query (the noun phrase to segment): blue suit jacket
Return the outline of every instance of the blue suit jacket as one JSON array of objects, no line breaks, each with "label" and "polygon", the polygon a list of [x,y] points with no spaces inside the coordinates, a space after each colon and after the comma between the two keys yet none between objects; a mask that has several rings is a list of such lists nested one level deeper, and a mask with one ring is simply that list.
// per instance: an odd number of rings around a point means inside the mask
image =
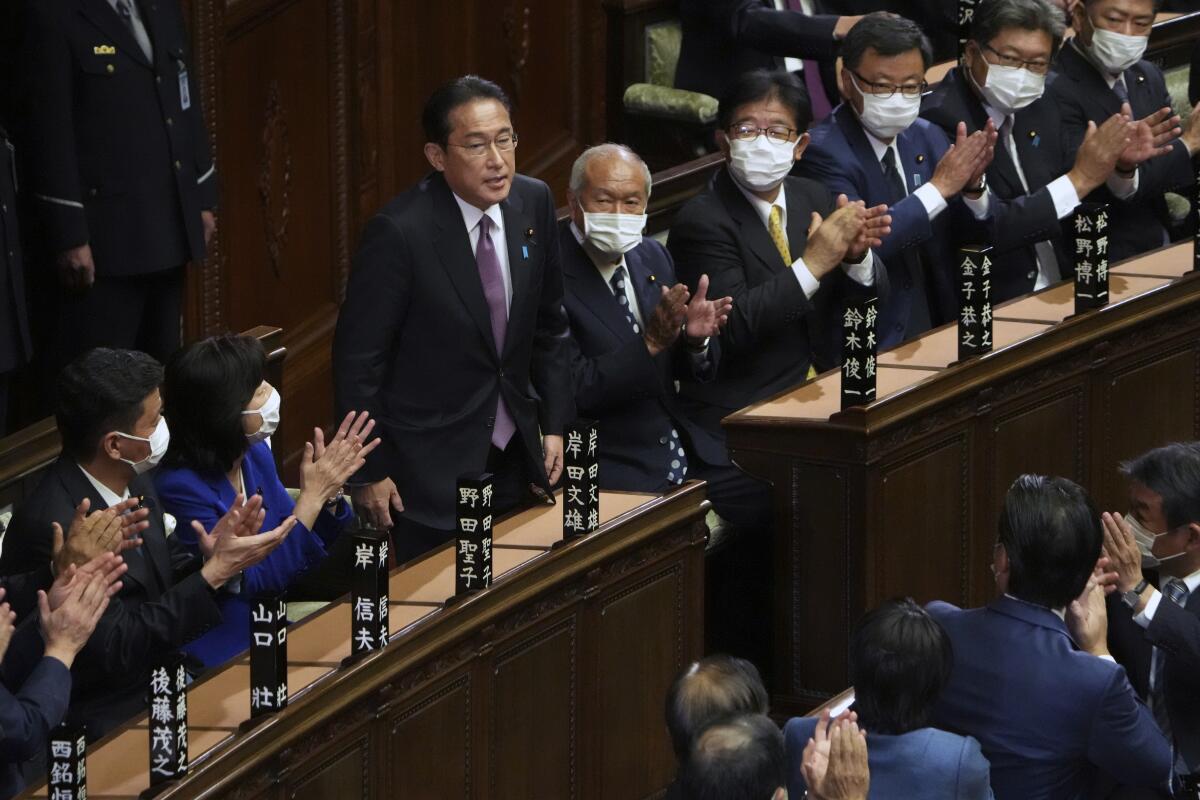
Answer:
[{"label": "blue suit jacket", "polygon": [[57,659],[43,657],[43,644],[38,625],[37,615],[30,615],[14,633],[0,671],[0,797],[13,797],[24,787],[21,764],[35,757],[46,748],[49,732],[62,721],[67,711],[72,685],[70,671]]},{"label": "blue suit jacket", "polygon": [[[605,489],[658,492],[667,490],[671,456],[663,440],[674,427],[689,446],[689,457],[722,466],[730,464],[724,444],[694,421],[682,406],[675,379],[710,380],[716,371],[720,347],[716,336],[711,339],[707,365],[697,366],[681,344],[652,358],[641,335],[633,331],[613,293],[572,232],[569,220],[559,227],[564,279],[564,303],[571,330],[569,351],[576,405],[581,416],[599,421],[600,484]],[[654,239],[646,239],[626,255],[626,264],[644,321],[649,318],[660,301],[661,287],[677,283],[672,260],[664,247]]]},{"label": "blue suit jacket", "polygon": [[[334,540],[351,517],[349,506],[343,502],[334,516],[322,511],[313,532],[298,522],[287,538],[265,559],[244,572],[240,592],[223,594],[221,600],[222,622],[182,648],[203,662],[206,667],[222,663],[249,647],[249,603],[254,596],[282,592],[303,572],[319,563],[326,556],[326,545]],[[200,474],[188,468],[163,468],[157,471],[155,482],[164,509],[177,519],[175,537],[198,553],[197,541],[190,522],[197,519],[209,532],[232,505],[236,493],[224,474]],[[248,493],[262,495],[265,514],[262,531],[272,530],[292,514],[295,504],[279,479],[270,448],[264,441],[248,448],[242,464],[244,482]]]},{"label": "blue suit jacket", "polygon": [[1124,785],[1167,789],[1171,767],[1171,750],[1147,708],[1139,701],[1121,666],[1078,650],[1064,621],[1048,609],[1003,596],[984,608],[964,610],[943,602],[932,602],[926,609],[945,628],[953,644],[955,667],[934,711],[934,725],[976,737],[991,765],[991,782],[998,800],[1084,800],[1104,778]]},{"label": "blue suit jacket", "polygon": [[[925,800],[990,800],[993,796],[989,781],[989,764],[982,754],[977,740],[933,728],[921,728],[902,735],[867,734],[870,777],[869,800],[889,800],[893,798],[921,798]],[[807,788],[801,768],[803,750],[814,733],[818,719],[813,717],[798,717],[790,720],[785,727],[789,797],[802,798]]]},{"label": "blue suit jacket", "polygon": [[[931,222],[921,200],[911,193],[930,180],[938,163],[949,147],[951,141],[939,127],[921,118],[897,137],[902,169],[909,195],[891,207],[891,232],[874,251],[887,267],[891,294],[880,305],[879,335],[881,348],[892,346],[924,331],[907,330],[915,283],[903,256],[906,249],[920,247],[924,253],[930,289],[930,315],[934,327],[957,319],[958,300],[953,271],[960,239],[953,232],[957,226],[968,236],[980,241],[986,233],[958,199]],[[809,131],[812,140],[793,172],[822,183],[834,196],[845,193],[851,200],[864,200],[868,207],[887,203],[891,193],[872,146],[852,109],[843,103],[826,119]]]}]

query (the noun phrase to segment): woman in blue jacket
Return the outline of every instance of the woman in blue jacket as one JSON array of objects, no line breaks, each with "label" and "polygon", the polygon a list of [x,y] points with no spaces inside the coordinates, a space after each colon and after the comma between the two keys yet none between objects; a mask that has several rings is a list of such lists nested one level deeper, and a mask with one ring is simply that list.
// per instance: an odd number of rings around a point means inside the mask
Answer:
[{"label": "woman in blue jacket", "polygon": [[262,495],[265,531],[294,514],[298,521],[288,538],[262,562],[244,572],[239,584],[228,587],[221,600],[223,622],[183,648],[207,667],[224,662],[249,647],[249,612],[253,598],[285,591],[300,575],[319,564],[353,515],[340,490],[347,479],[363,465],[365,457],[380,441],[365,443],[375,423],[365,413],[348,415],[328,445],[318,428],[300,463],[300,494],[294,502],[279,479],[269,442],[280,420],[280,395],[264,378],[266,359],[261,343],[249,336],[224,335],[197,342],[179,351],[167,365],[163,386],[164,412],[171,427],[171,442],[154,481],[165,511],[177,517],[176,536],[205,556],[210,542],[196,536],[193,520],[209,531],[239,497]]}]

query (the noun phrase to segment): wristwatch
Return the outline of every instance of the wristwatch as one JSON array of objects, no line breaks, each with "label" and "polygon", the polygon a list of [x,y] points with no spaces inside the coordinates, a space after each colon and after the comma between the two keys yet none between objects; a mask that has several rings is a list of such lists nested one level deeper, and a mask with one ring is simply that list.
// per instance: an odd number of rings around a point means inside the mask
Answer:
[{"label": "wristwatch", "polygon": [[982,195],[987,189],[987,179],[985,173],[981,178],[980,182],[977,186],[971,187],[964,187],[963,193],[972,195],[977,194]]},{"label": "wristwatch", "polygon": [[685,321],[681,328],[681,334],[687,347],[691,352],[698,353],[702,353],[709,345],[711,337],[705,337],[699,344],[694,345],[689,342],[687,336],[687,322]]},{"label": "wristwatch", "polygon": [[1129,609],[1135,609],[1140,601],[1140,595],[1148,585],[1148,582],[1144,577],[1132,590],[1121,594],[1121,600]]}]

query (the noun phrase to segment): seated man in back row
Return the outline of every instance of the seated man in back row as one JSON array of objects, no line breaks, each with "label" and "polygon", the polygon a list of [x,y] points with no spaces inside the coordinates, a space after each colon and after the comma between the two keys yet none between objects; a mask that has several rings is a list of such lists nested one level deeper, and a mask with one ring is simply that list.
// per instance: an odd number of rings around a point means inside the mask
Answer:
[{"label": "seated man in back row", "polygon": [[651,177],[643,160],[622,145],[606,144],[587,149],[573,164],[568,195],[571,219],[560,224],[559,237],[563,255],[564,303],[570,323],[571,365],[576,404],[581,416],[599,421],[600,483],[604,489],[661,493],[689,479],[707,480],[709,498],[722,518],[742,527],[765,527],[769,516],[769,490],[731,464],[724,443],[693,420],[677,398],[677,378],[710,381],[718,368],[718,334],[729,317],[731,297],[707,298],[707,276],[701,276],[695,295],[676,282],[674,266],[665,248],[654,239],[643,239]]},{"label": "seated man in back row", "polygon": [[869,249],[888,233],[890,220],[883,205],[870,209],[834,195],[816,181],[788,176],[793,165],[806,151],[811,113],[808,97],[798,78],[788,73],[758,71],[742,75],[720,101],[717,139],[727,162],[704,191],[681,208],[669,233],[668,248],[683,280],[695,292],[703,275],[709,277],[709,292],[734,298],[728,324],[721,335],[721,367],[714,381],[682,381],[681,395],[694,405],[699,423],[724,442],[721,418],[804,381],[812,368],[827,369],[841,362],[829,335],[847,299],[873,293],[887,295],[887,278]]}]

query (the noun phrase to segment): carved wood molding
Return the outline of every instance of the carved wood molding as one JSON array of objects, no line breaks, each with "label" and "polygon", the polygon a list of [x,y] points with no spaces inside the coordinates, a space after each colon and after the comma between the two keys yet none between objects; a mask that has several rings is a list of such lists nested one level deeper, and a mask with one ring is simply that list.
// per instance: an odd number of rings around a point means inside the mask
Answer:
[{"label": "carved wood molding", "polygon": [[[224,3],[220,0],[193,0],[192,9],[193,68],[196,70],[213,163],[221,180],[221,153],[218,133],[221,117],[219,77],[219,65],[221,61],[224,20]],[[220,225],[207,250],[206,259],[199,265],[200,275],[199,321],[197,327],[201,335],[210,335],[225,328],[222,277],[225,273],[226,257]]]},{"label": "carved wood molding", "polygon": [[507,48],[506,53],[512,90],[512,100],[515,107],[520,107],[522,98],[522,85],[531,45],[531,35],[530,31],[531,11],[530,7],[523,3],[514,3],[506,7],[502,15],[502,24]]},{"label": "carved wood molding", "polygon": [[282,103],[278,81],[272,79],[268,85],[263,127],[261,138],[263,148],[259,164],[260,172],[257,184],[269,265],[276,278],[282,278],[281,259],[286,246],[290,211],[290,194],[292,178],[292,156],[286,110]]}]

